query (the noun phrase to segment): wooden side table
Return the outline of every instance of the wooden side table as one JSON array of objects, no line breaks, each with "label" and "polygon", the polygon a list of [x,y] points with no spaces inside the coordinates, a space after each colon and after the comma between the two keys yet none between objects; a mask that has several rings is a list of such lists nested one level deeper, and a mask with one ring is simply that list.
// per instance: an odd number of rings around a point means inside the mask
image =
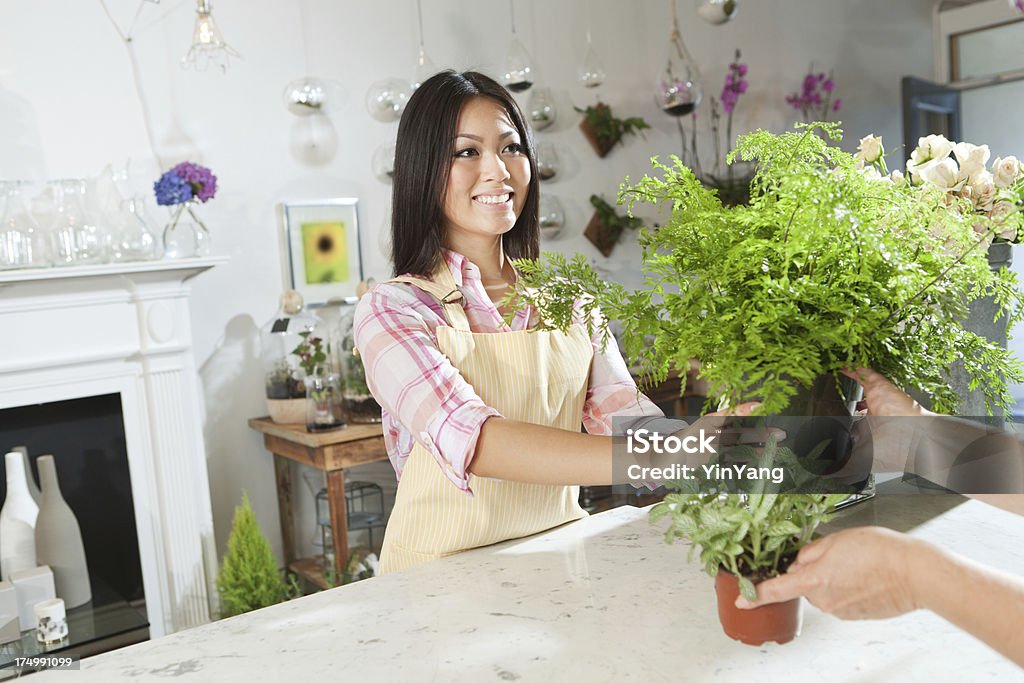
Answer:
[{"label": "wooden side table", "polygon": [[352,424],[342,429],[324,432],[308,432],[303,425],[290,425],[274,423],[267,417],[249,419],[248,426],[264,434],[264,446],[273,454],[285,564],[291,570],[323,588],[327,587],[323,567],[318,558],[296,558],[296,550],[292,478],[288,461],[294,461],[323,471],[326,476],[330,517],[333,533],[335,571],[339,577],[348,561],[348,533],[345,491],[345,469],[387,459],[381,426],[377,424],[365,425]]}]

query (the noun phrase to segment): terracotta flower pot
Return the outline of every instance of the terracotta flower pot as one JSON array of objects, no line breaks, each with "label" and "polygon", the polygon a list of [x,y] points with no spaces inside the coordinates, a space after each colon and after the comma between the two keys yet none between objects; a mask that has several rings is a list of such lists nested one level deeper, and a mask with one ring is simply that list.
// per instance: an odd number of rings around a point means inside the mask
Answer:
[{"label": "terracotta flower pot", "polygon": [[784,644],[794,639],[800,632],[802,621],[802,611],[800,598],[781,603],[767,605],[748,610],[743,610],[736,607],[735,602],[739,594],[738,578],[725,570],[718,570],[715,581],[719,618],[725,633],[730,637],[746,644],[757,646],[769,641]]}]

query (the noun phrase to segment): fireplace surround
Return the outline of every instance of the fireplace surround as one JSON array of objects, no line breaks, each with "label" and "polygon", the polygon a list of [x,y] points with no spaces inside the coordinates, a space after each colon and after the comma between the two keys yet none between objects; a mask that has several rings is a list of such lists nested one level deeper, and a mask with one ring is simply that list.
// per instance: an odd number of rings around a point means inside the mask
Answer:
[{"label": "fireplace surround", "polygon": [[147,612],[152,638],[209,621],[216,598],[214,584],[217,564],[202,426],[202,398],[192,348],[189,302],[189,279],[227,260],[221,256],[179,260],[0,272],[0,409],[118,393],[120,397]]}]

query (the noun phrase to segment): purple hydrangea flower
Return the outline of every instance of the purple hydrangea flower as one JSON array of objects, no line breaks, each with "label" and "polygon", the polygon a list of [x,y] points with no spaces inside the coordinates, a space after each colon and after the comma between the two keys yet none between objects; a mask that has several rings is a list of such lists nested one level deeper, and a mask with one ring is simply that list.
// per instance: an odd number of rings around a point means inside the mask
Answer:
[{"label": "purple hydrangea flower", "polygon": [[189,162],[182,162],[163,174],[154,185],[158,205],[172,205],[194,200],[205,202],[214,197],[217,187],[217,179],[209,169],[200,165]]}]

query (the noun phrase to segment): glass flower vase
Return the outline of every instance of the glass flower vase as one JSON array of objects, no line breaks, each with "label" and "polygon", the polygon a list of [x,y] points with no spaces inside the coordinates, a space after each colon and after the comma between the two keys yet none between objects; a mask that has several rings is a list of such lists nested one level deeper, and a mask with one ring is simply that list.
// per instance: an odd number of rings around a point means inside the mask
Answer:
[{"label": "glass flower vase", "polygon": [[187,202],[174,207],[171,219],[166,226],[163,233],[164,254],[165,258],[175,259],[205,256],[210,253],[210,234],[206,227],[196,214],[196,202]]},{"label": "glass flower vase", "polygon": [[318,371],[305,377],[306,397],[306,422],[307,430],[311,432],[332,430],[346,426],[344,416],[342,395],[339,374],[330,372]]}]

